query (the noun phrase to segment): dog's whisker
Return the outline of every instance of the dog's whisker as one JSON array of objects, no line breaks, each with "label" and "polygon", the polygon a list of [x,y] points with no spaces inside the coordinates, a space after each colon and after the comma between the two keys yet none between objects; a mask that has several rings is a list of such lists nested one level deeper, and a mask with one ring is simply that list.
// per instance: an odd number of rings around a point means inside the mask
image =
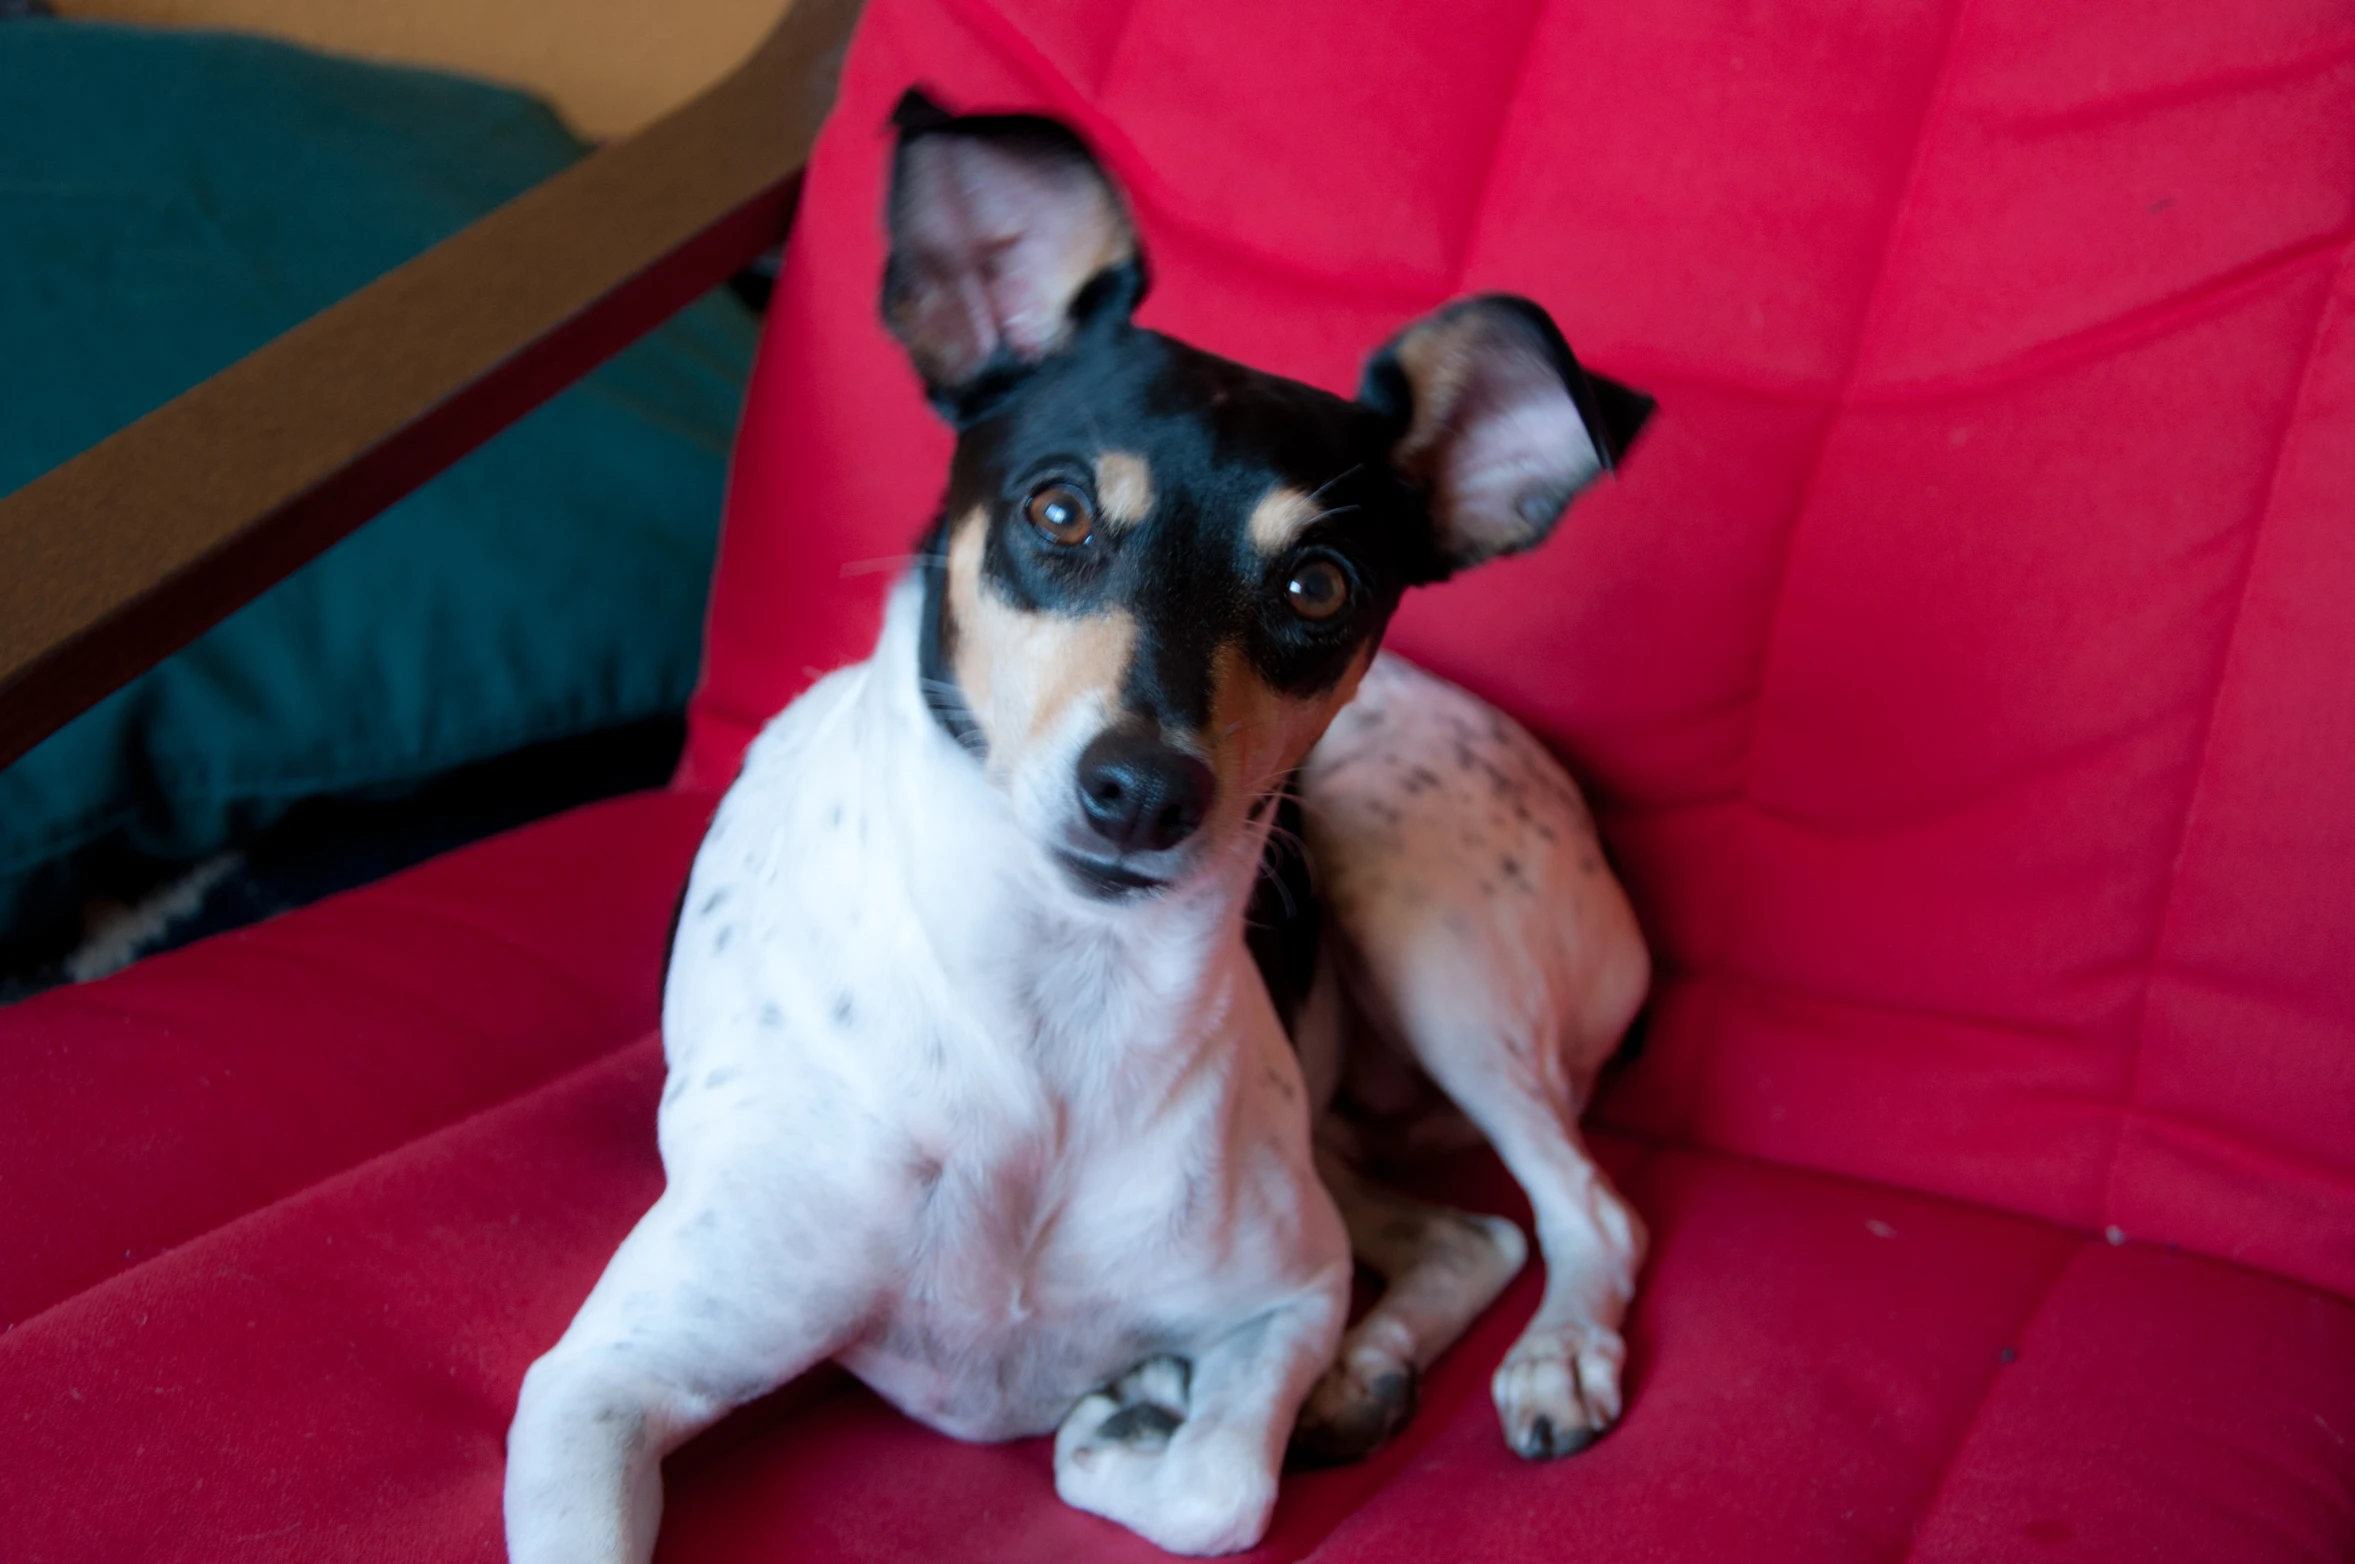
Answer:
[{"label": "dog's whisker", "polygon": [[1363,463],[1354,465],[1324,482],[1306,496],[1308,502],[1314,504],[1331,488],[1363,470]]},{"label": "dog's whisker", "polygon": [[1338,516],[1359,512],[1364,508],[1357,505],[1343,505],[1322,510],[1311,516],[1302,524],[1303,529],[1320,521]]},{"label": "dog's whisker", "polygon": [[840,567],[839,576],[844,579],[899,570],[921,563],[937,563],[939,556],[921,552],[883,556],[847,562]]}]

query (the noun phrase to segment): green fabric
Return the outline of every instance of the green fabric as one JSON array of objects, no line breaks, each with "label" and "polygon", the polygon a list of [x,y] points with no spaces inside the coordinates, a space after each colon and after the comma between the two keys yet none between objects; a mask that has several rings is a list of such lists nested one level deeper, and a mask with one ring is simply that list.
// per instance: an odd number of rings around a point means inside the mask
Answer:
[{"label": "green fabric", "polygon": [[[0,939],[70,904],[74,856],[102,847],[185,861],[216,850],[308,795],[395,790],[503,749],[679,709],[691,692],[730,443],[757,327],[733,298],[717,294],[692,308],[0,773]],[[317,56],[262,40],[25,19],[0,23],[0,494],[26,482],[550,175],[585,150],[535,99],[480,83]]]}]

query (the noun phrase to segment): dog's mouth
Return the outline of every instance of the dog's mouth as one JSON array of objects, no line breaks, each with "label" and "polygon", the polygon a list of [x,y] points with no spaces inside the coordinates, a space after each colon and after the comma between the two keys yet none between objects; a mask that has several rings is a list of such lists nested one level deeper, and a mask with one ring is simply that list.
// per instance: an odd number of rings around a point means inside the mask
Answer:
[{"label": "dog's mouth", "polygon": [[1083,893],[1098,900],[1117,901],[1138,897],[1166,889],[1171,881],[1141,873],[1115,861],[1088,856],[1067,850],[1056,850],[1052,856],[1072,884]]}]

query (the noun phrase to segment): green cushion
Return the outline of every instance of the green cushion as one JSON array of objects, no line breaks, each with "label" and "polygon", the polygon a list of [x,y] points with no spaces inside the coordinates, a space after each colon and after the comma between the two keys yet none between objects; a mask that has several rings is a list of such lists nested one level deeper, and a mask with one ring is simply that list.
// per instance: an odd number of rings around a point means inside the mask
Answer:
[{"label": "green cushion", "polygon": [[[309,795],[395,791],[500,750],[676,710],[691,692],[730,442],[757,326],[730,296],[702,301],[0,773],[0,940],[71,905],[75,860],[101,848],[183,860],[211,853]],[[448,76],[326,58],[262,40],[24,19],[0,23],[0,494],[16,488],[582,156],[584,147],[532,97]]]}]

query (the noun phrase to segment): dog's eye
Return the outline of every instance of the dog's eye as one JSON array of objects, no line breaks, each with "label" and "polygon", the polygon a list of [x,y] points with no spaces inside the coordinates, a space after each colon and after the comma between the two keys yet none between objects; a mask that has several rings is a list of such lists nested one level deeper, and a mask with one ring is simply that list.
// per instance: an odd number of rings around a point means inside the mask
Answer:
[{"label": "dog's eye", "polygon": [[1092,534],[1094,516],[1089,500],[1073,486],[1057,483],[1047,485],[1034,492],[1026,503],[1025,516],[1032,526],[1051,541],[1063,546],[1075,546],[1086,542]]},{"label": "dog's eye", "polygon": [[1312,558],[1301,563],[1291,574],[1286,587],[1287,600],[1293,612],[1306,621],[1325,621],[1338,614],[1348,601],[1348,583],[1341,570],[1330,560]]}]

